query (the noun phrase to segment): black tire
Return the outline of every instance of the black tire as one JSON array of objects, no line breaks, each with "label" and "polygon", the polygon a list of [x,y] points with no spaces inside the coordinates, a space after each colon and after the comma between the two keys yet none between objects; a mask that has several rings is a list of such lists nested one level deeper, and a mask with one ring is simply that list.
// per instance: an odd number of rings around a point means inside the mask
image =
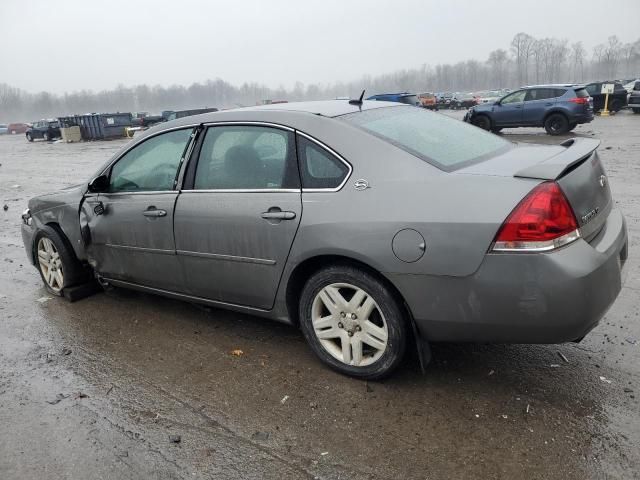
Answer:
[{"label": "black tire", "polygon": [[29,142],[33,142],[33,138],[31,134],[30,133],[26,133],[26,137],[28,141]]},{"label": "black tire", "polygon": [[[53,295],[62,296],[64,292],[64,289],[88,281],[90,277],[88,270],[80,263],[66,237],[56,228],[49,226],[43,226],[36,234],[34,238],[33,253],[37,268],[40,274],[47,291]],[[54,288],[47,281],[41,264],[38,255],[38,246],[41,239],[48,238],[53,244],[58,254],[61,261],[61,265],[60,269],[63,275],[63,284],[60,289]]]},{"label": "black tire", "polygon": [[[299,304],[299,315],[301,329],[309,345],[316,355],[327,365],[338,372],[361,379],[374,380],[383,378],[391,373],[401,362],[405,353],[408,334],[407,323],[403,309],[394,295],[386,285],[372,274],[356,267],[345,264],[329,266],[313,274],[306,283],[302,291]],[[363,366],[349,365],[336,358],[325,349],[315,332],[312,320],[314,300],[325,287],[337,283],[350,285],[362,289],[374,300],[378,307],[378,322],[383,316],[387,329],[387,344],[380,357],[371,364]],[[363,335],[358,330],[351,336]],[[342,341],[340,347],[334,342],[337,348],[342,348]],[[346,326],[339,327],[348,330]]]},{"label": "black tire", "polygon": [[478,127],[488,131],[491,130],[492,123],[489,117],[485,115],[478,115],[474,116],[471,122],[474,125]]},{"label": "black tire", "polygon": [[568,131],[572,131],[573,130],[577,127],[577,123],[571,123],[570,122]]},{"label": "black tire", "polygon": [[495,134],[499,134],[502,131],[503,127],[495,127],[490,130]]},{"label": "black tire", "polygon": [[610,112],[616,113],[621,110],[622,105],[620,101],[617,99],[613,99],[610,103],[609,107],[608,108]]},{"label": "black tire", "polygon": [[544,127],[548,134],[553,135],[561,135],[567,133],[569,130],[569,122],[566,116],[560,113],[553,113],[546,118],[544,123]]}]

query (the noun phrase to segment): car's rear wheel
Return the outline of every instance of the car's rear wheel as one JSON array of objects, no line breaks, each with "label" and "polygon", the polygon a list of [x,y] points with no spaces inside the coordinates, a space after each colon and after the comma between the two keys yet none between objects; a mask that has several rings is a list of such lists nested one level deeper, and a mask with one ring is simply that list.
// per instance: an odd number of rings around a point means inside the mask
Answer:
[{"label": "car's rear wheel", "polygon": [[577,123],[573,123],[573,122],[569,124],[568,132],[569,131],[571,131],[577,127]]},{"label": "car's rear wheel", "polygon": [[29,142],[33,142],[33,138],[31,134],[30,133],[26,133],[26,137]]},{"label": "car's rear wheel", "polygon": [[309,278],[302,291],[299,307],[301,328],[307,341],[316,355],[325,363],[339,372],[362,379],[379,379],[389,374],[398,366],[404,355],[407,338],[407,330],[403,310],[389,288],[372,274],[348,265],[336,265],[320,270]]},{"label": "car's rear wheel", "polygon": [[569,132],[569,123],[565,115],[559,113],[555,113],[548,116],[544,123],[544,127],[548,134],[553,135],[560,135]]},{"label": "car's rear wheel", "polygon": [[472,124],[476,126],[485,130],[491,130],[491,120],[485,115],[476,115],[472,120]]},{"label": "car's rear wheel", "polygon": [[77,259],[71,248],[60,233],[55,229],[49,226],[45,226],[36,234],[35,241],[35,257],[40,274],[46,288],[52,295],[62,296],[64,288],[76,285],[88,279],[87,271]]}]

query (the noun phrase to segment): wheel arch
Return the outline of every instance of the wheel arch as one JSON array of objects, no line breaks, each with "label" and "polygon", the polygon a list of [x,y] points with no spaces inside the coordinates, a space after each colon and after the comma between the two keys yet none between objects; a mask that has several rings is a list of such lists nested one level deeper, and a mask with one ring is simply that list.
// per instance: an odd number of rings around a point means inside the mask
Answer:
[{"label": "wheel arch", "polygon": [[426,339],[422,338],[419,332],[410,308],[400,291],[383,273],[360,260],[345,255],[335,254],[320,254],[306,259],[297,265],[288,277],[285,292],[286,308],[292,325],[299,326],[300,321],[298,313],[298,307],[301,293],[307,281],[313,274],[321,269],[330,265],[347,265],[362,269],[382,282],[389,290],[394,297],[405,314],[405,318],[408,324],[408,330],[409,334],[408,343],[413,343],[423,371],[430,358],[430,350]]},{"label": "wheel arch", "polygon": [[560,114],[564,116],[568,123],[571,123],[570,119],[570,115],[565,111],[559,108],[555,108],[547,112],[543,118],[542,123],[543,127],[546,122],[548,118],[552,115],[556,114]]},{"label": "wheel arch", "polygon": [[[47,222],[41,225],[55,230],[59,234],[61,238],[68,250],[68,251],[72,253],[76,260],[80,261],[79,260],[75,251],[68,237],[58,222],[52,221]],[[31,252],[34,264],[38,261],[36,249],[37,249],[36,242],[39,230],[43,230],[40,228],[36,230],[36,231],[33,237],[31,248]]]}]

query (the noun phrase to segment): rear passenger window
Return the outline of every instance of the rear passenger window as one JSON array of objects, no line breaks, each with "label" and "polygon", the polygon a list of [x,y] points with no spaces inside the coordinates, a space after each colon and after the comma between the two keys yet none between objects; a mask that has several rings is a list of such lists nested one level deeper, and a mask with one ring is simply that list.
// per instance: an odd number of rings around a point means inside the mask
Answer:
[{"label": "rear passenger window", "polygon": [[269,127],[249,126],[222,126],[208,128],[200,152],[195,176],[194,189],[229,190],[299,188],[299,180],[295,158],[295,149],[292,132]]},{"label": "rear passenger window", "polygon": [[554,98],[562,96],[564,94],[564,90],[560,89],[550,88],[537,88],[535,89],[530,89],[527,94],[527,101],[542,100]]},{"label": "rear passenger window", "polygon": [[346,178],[349,172],[349,167],[338,158],[315,143],[302,136],[298,136],[298,148],[303,188],[310,189],[331,189],[338,188]]}]

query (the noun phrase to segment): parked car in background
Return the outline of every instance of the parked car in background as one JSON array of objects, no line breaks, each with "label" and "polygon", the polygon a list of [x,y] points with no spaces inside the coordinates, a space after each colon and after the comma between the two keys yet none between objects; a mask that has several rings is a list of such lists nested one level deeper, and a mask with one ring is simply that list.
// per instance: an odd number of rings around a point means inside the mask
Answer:
[{"label": "parked car in background", "polygon": [[26,132],[26,137],[29,142],[31,142],[36,139],[41,139],[48,141],[59,138],[61,138],[60,124],[58,120],[54,119],[44,119],[33,123],[32,127],[28,128]]},{"label": "parked car in background", "polygon": [[604,108],[606,95],[602,93],[601,94],[602,84],[614,84],[614,94],[609,94],[608,105],[608,111],[613,112],[617,112],[628,105],[628,94],[626,89],[620,82],[608,81],[603,82],[595,82],[585,85],[586,89],[593,101],[593,109],[596,113]]},{"label": "parked car in background", "polygon": [[433,110],[438,110],[437,100],[436,96],[430,92],[424,92],[418,94],[418,99],[421,106],[428,109]]},{"label": "parked car in background", "polygon": [[591,122],[593,118],[593,110],[589,96],[583,85],[539,85],[525,87],[508,94],[494,103],[478,105],[470,109],[463,119],[485,130],[490,130],[496,133],[504,128],[523,127],[544,127],[547,132],[552,135],[558,135],[566,133],[575,128],[578,124]]},{"label": "parked car in background", "polygon": [[28,124],[24,123],[10,123],[7,127],[7,133],[12,134],[24,134],[28,130],[30,126]]},{"label": "parked car in background", "polygon": [[8,133],[8,125],[6,124],[0,124],[0,134],[4,134]]},{"label": "parked car in background", "polygon": [[402,103],[415,106],[420,104],[418,96],[414,94],[407,92],[402,92],[400,93],[391,93],[379,94],[368,97],[367,100],[384,101],[391,102]]},{"label": "parked car in background", "polygon": [[640,82],[640,77],[639,79],[631,80],[627,82],[623,85],[628,94],[632,94],[631,93],[634,89],[636,84],[639,82]]},{"label": "parked car in background", "polygon": [[632,109],[633,113],[640,114],[640,81],[636,81],[630,95],[628,99],[628,107]]},{"label": "parked car in background", "polygon": [[558,343],[580,340],[595,327],[621,290],[621,271],[627,258],[628,238],[624,217],[614,201],[597,150],[599,140],[583,138],[561,145],[517,145],[445,116],[399,103],[330,101],[240,109],[166,123],[137,137],[82,184],[30,199],[20,225],[27,257],[38,270],[46,289],[55,296],[95,275],[103,283],[275,319],[299,326],[314,353],[334,370],[363,379],[381,379],[401,363],[406,349],[414,349],[428,362],[428,342]]},{"label": "parked car in background", "polygon": [[200,109],[195,109],[175,111],[162,111],[162,117],[167,121],[169,121],[190,116],[213,112],[217,112],[219,108],[202,108]]},{"label": "parked car in background", "polygon": [[472,94],[468,93],[456,93],[451,100],[450,105],[450,109],[467,109],[473,107],[479,103],[478,99]]},{"label": "parked car in background", "polygon": [[477,92],[475,96],[478,100],[478,104],[482,104],[486,103],[491,104],[503,97],[505,93],[498,91],[480,91],[482,92]]}]

